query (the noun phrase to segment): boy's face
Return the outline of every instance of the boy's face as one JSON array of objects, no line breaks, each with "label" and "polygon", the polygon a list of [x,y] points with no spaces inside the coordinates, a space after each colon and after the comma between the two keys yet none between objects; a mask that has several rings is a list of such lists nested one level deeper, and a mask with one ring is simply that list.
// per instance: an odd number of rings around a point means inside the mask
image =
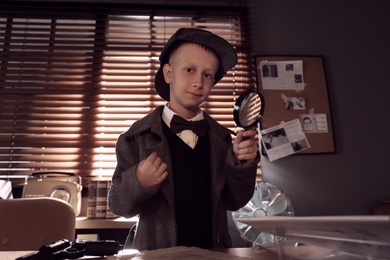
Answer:
[{"label": "boy's face", "polygon": [[214,77],[219,67],[219,63],[218,59],[214,53],[199,46],[200,45],[189,43],[183,43],[177,50],[173,52],[168,64],[164,64],[163,71],[165,80],[170,86],[170,108],[175,112],[183,117],[188,118],[195,116],[199,109],[199,107],[207,98],[211,89],[214,84]]}]

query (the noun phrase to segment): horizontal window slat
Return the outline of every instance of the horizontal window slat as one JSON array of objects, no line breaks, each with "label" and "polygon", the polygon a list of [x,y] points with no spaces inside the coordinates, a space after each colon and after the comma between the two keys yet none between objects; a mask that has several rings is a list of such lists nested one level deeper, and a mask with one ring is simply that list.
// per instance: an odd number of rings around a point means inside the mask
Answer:
[{"label": "horizontal window slat", "polygon": [[238,130],[234,122],[232,113],[235,101],[240,93],[249,88],[254,88],[254,74],[250,48],[249,33],[246,27],[244,9],[204,8],[186,8],[182,7],[162,10],[159,6],[137,7],[102,5],[26,5],[22,8],[10,5],[2,6],[0,2],[0,110],[2,123],[0,127],[0,172],[11,174],[29,174],[33,172],[50,170],[72,172],[82,175],[83,183],[94,176],[111,176],[116,163],[115,145],[118,135],[126,130],[136,121],[166,102],[159,97],[154,88],[154,77],[159,67],[159,55],[169,37],[180,27],[198,27],[212,31],[229,41],[237,50],[239,59],[234,71],[230,71],[212,90],[208,100],[201,107],[222,125],[234,131]]}]

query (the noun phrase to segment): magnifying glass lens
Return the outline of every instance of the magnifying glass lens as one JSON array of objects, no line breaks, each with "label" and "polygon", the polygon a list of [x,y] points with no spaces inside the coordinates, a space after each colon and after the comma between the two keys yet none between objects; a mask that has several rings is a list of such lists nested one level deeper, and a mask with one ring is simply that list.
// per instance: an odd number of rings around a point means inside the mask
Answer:
[{"label": "magnifying glass lens", "polygon": [[264,101],[263,97],[260,92],[255,90],[251,89],[243,92],[239,97],[236,102],[234,112],[233,110],[234,119],[237,125],[245,129],[249,129],[255,126],[259,121],[263,113],[264,109]]}]

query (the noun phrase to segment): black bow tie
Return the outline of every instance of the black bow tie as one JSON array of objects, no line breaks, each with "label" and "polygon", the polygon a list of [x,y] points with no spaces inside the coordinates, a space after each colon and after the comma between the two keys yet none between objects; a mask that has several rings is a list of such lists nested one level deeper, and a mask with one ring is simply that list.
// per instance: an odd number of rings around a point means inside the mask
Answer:
[{"label": "black bow tie", "polygon": [[199,136],[203,136],[206,134],[208,127],[208,123],[205,119],[197,121],[190,121],[186,120],[179,116],[175,115],[172,118],[170,125],[171,131],[174,133],[178,133],[184,130],[191,130],[196,134]]}]

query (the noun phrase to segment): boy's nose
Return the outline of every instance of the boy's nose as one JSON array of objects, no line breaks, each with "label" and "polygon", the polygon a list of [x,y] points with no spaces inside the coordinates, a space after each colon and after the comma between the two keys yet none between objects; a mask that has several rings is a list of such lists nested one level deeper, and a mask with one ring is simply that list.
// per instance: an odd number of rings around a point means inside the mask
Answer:
[{"label": "boy's nose", "polygon": [[202,87],[203,85],[203,76],[202,74],[198,75],[198,73],[194,78],[193,88],[194,87]]}]

